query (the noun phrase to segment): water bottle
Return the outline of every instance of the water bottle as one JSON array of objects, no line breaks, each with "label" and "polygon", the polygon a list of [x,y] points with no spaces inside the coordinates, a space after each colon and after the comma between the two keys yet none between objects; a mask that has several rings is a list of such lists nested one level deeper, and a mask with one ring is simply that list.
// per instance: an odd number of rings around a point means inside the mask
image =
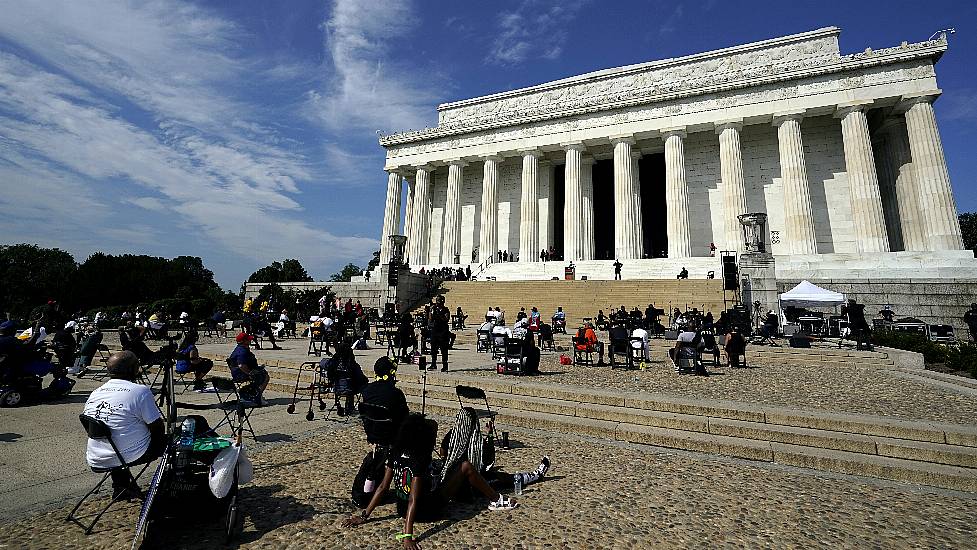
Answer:
[{"label": "water bottle", "polygon": [[517,473],[514,477],[514,495],[518,496],[522,495],[522,475]]},{"label": "water bottle", "polygon": [[189,464],[194,441],[195,419],[191,418],[186,418],[182,424],[179,437],[177,441],[175,466],[177,470],[185,470]]}]

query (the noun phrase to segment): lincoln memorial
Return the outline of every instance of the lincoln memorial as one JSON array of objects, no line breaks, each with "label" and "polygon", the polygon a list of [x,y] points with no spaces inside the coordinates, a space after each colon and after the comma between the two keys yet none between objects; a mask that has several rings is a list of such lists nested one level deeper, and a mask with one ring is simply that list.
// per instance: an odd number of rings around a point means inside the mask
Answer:
[{"label": "lincoln memorial", "polygon": [[492,260],[501,249],[517,256],[519,264],[539,262],[542,249],[552,249],[566,261],[611,260],[697,264],[696,257],[710,257],[710,249],[743,250],[743,233],[736,216],[749,212],[767,213],[768,221],[763,238],[781,270],[886,269],[898,276],[898,268],[957,269],[976,275],[972,253],[964,251],[934,106],[941,93],[934,66],[947,49],[945,34],[927,41],[841,54],[838,42],[840,29],[832,27],[689,56],[608,69],[525,88],[439,105],[437,127],[382,136],[379,143],[386,149],[387,194],[382,233],[382,264],[389,259],[388,235],[407,235],[405,258],[412,266],[472,265]]}]

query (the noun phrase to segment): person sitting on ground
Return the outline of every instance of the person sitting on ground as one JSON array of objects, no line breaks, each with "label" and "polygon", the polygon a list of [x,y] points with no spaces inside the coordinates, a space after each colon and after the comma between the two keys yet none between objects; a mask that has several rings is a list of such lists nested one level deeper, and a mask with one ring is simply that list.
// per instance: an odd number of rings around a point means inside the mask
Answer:
[{"label": "person sitting on ground", "polygon": [[689,274],[686,268],[683,266],[681,270],[677,276],[677,279],[688,279]]},{"label": "person sitting on ground", "polygon": [[603,342],[599,342],[595,333],[593,324],[588,322],[578,330],[577,335],[576,350],[581,351],[598,352],[598,361],[596,366],[600,366],[604,365],[603,356],[604,358],[604,346]]},{"label": "person sitting on ground", "polygon": [[745,339],[735,326],[731,326],[726,336],[724,348],[727,358],[727,364],[733,368],[737,368],[741,366],[741,358],[745,360],[745,350],[747,343]]},{"label": "person sitting on ground", "polygon": [[249,348],[251,336],[242,332],[237,335],[236,340],[237,345],[228,358],[228,364],[231,370],[232,377],[235,382],[242,382],[249,381],[248,385],[240,390],[241,398],[259,407],[263,405],[262,395],[269,382],[269,376],[264,367],[258,365],[256,357]]},{"label": "person sitting on ground", "polygon": [[396,478],[397,506],[398,514],[404,518],[404,531],[398,538],[407,550],[415,550],[419,548],[414,539],[413,525],[415,521],[431,521],[441,516],[445,505],[465,488],[471,487],[490,499],[489,510],[512,510],[518,503],[494,490],[468,460],[455,461],[436,471],[432,466],[431,456],[434,450],[437,438],[437,422],[418,414],[411,414],[403,422],[385,471],[384,477],[367,508],[359,515],[352,515],[343,522],[344,527],[353,527],[365,523],[375,508],[380,505],[387,490]]},{"label": "person sitting on ground", "polygon": [[[355,414],[356,410],[353,405],[355,395],[361,392],[368,382],[355,358],[352,347],[344,342],[338,346],[333,357],[329,358],[323,358],[320,362],[320,369],[324,371],[332,389],[337,415],[344,416],[348,413]],[[345,407],[340,403],[341,398],[345,398]]]},{"label": "person sitting on ground", "polygon": [[550,467],[550,458],[544,455],[534,471],[509,474],[499,469],[495,463],[495,446],[481,430],[477,414],[474,408],[464,407],[458,411],[453,425],[442,438],[438,455],[443,462],[442,471],[450,470],[451,464],[467,460],[486,480],[491,485],[500,485],[505,489],[513,487],[517,476],[523,487],[541,480]]},{"label": "person sitting on ground", "polygon": [[[138,374],[139,360],[132,351],[122,351],[114,354],[107,360],[106,367],[110,379],[91,393],[83,408],[83,414],[105,423],[109,428],[112,438],[122,457],[131,466],[148,463],[162,455],[167,441],[163,419],[150,388],[134,382]],[[110,443],[105,440],[88,439],[86,454],[87,463],[94,468],[115,468],[121,465]],[[136,483],[123,468],[112,470],[113,498],[122,499],[141,498],[141,493]]]},{"label": "person sitting on ground", "polygon": [[182,342],[178,345],[175,366],[175,371],[179,374],[186,374],[192,372],[194,377],[193,389],[196,391],[204,391],[207,387],[203,377],[213,368],[213,362],[209,359],[200,357],[198,349],[196,345],[198,338],[198,332],[190,328],[186,333]]}]

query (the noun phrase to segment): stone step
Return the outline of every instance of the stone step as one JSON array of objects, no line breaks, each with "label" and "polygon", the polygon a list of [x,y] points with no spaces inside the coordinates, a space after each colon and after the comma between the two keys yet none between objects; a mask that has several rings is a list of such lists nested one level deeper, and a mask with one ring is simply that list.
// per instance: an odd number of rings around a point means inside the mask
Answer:
[{"label": "stone step", "polygon": [[[977,474],[971,469],[903,459],[757,440],[611,421],[568,417],[564,415],[514,410],[503,407],[492,409],[498,413],[496,430],[504,430],[509,426],[530,429],[542,429],[660,447],[707,453],[781,464],[823,471],[878,478],[969,492],[977,492]],[[427,398],[425,402],[425,411],[430,414],[452,417],[458,410],[457,401]],[[412,395],[407,400],[415,406],[420,402],[420,398]]]}]

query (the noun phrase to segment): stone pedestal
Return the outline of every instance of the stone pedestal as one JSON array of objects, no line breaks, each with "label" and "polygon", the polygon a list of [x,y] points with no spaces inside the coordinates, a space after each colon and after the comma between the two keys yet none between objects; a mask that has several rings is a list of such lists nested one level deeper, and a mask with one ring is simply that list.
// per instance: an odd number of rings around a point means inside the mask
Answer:
[{"label": "stone pedestal", "polygon": [[[755,319],[755,308],[759,309],[761,317],[768,309],[779,313],[779,307],[775,259],[771,253],[746,252],[739,256],[739,267],[741,290],[741,300],[747,306],[751,319]],[[759,302],[759,306],[754,306],[754,302]]]}]

